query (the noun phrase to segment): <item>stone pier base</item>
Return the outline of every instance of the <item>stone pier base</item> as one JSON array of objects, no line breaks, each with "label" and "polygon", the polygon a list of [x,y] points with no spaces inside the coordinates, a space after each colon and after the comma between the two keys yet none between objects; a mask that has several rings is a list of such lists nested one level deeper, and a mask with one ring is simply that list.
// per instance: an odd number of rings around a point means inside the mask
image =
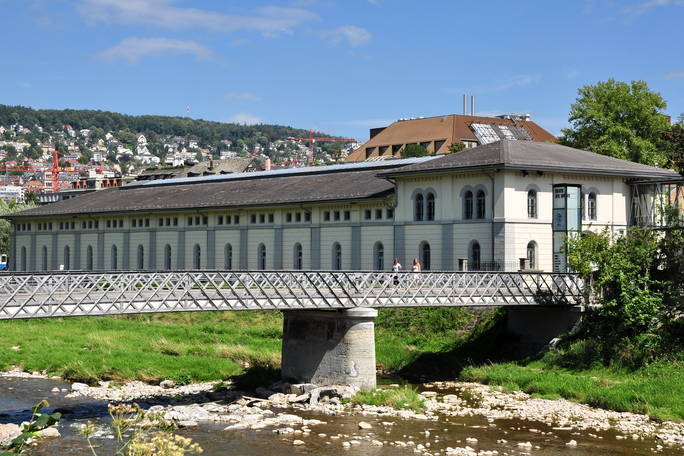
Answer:
[{"label": "stone pier base", "polygon": [[312,383],[318,385],[354,385],[362,390],[369,390],[376,387],[376,367],[374,329],[374,321],[377,315],[377,310],[368,308],[353,308],[355,309],[322,311],[315,310],[285,311],[282,350],[282,375],[284,380],[301,383]]},{"label": "stone pier base", "polygon": [[583,307],[549,307],[527,306],[515,307],[511,306],[506,308],[507,314],[507,332],[519,338],[520,348],[532,351],[542,349],[548,346],[551,341],[559,336],[572,330],[581,320]]}]

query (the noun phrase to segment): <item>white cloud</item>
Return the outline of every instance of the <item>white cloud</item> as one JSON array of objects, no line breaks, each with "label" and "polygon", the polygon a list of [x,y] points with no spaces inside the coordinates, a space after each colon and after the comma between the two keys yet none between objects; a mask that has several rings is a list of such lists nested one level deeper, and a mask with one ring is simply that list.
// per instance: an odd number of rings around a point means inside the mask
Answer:
[{"label": "white cloud", "polygon": [[264,123],[264,119],[255,115],[246,112],[242,112],[234,115],[227,119],[226,122],[247,125],[251,125],[260,124]]},{"label": "white cloud", "polygon": [[336,45],[338,44],[345,43],[352,47],[356,47],[370,43],[373,38],[372,33],[365,29],[354,25],[345,25],[329,30],[325,30],[321,32],[322,36],[326,38],[331,43]]},{"label": "white cloud", "polygon": [[634,18],[636,18],[646,13],[655,8],[664,7],[672,5],[684,6],[684,0],[646,0],[623,8],[623,13]]},{"label": "white cloud", "polygon": [[223,32],[228,32],[241,29],[259,31],[267,35],[289,34],[293,33],[293,28],[303,23],[318,20],[318,15],[305,9],[270,6],[259,8],[249,15],[235,15],[194,8],[175,6],[180,0],[82,0],[77,10],[92,24],[106,23],[147,26],[172,29],[205,29]]},{"label": "white cloud", "polygon": [[250,92],[229,92],[224,95],[224,98],[228,100],[239,101],[259,101],[262,99],[254,93]]},{"label": "white cloud", "polygon": [[668,73],[663,76],[663,78],[667,80],[671,80],[684,79],[684,70],[680,70],[678,71],[673,71]]},{"label": "white cloud", "polygon": [[122,60],[132,64],[139,62],[142,58],[156,55],[169,54],[186,54],[193,55],[199,59],[206,59],[211,57],[212,53],[210,49],[193,41],[186,41],[164,38],[127,38],[114,46],[99,53],[96,56],[102,59],[110,61]]}]

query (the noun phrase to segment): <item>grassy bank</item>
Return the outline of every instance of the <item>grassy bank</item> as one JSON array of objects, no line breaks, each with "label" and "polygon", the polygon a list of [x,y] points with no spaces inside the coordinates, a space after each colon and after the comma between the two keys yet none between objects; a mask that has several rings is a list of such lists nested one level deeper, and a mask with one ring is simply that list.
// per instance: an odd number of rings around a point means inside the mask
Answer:
[{"label": "grassy bank", "polygon": [[[44,370],[74,381],[94,382],[101,379],[121,381],[135,379],[152,382],[167,378],[180,382],[220,380],[243,372],[245,367],[254,364],[279,366],[282,330],[282,313],[265,312],[214,312],[142,315],[122,317],[51,319],[0,322],[0,371],[18,365],[29,371]],[[395,372],[408,366],[427,353],[447,351],[457,341],[464,340],[477,325],[477,318],[462,309],[388,309],[380,313],[376,335],[378,364],[386,371]]]},{"label": "grassy bank", "polygon": [[656,419],[684,421],[684,364],[677,362],[663,362],[632,371],[602,367],[583,369],[562,369],[547,359],[542,359],[522,365],[514,363],[502,363],[464,369],[461,376],[465,380],[503,386],[506,390],[519,390],[541,397],[552,399],[560,397],[597,407],[620,411],[626,411],[646,414]]}]

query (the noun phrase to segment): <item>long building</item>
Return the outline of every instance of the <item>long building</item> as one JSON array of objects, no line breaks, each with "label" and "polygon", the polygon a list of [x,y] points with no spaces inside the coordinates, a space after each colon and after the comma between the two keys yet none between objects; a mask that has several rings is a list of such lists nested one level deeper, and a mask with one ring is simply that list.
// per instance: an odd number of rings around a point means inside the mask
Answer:
[{"label": "long building", "polygon": [[412,259],[419,258],[425,270],[566,270],[562,246],[566,236],[584,230],[606,228],[617,235],[631,224],[632,181],[682,179],[677,173],[550,143],[518,140],[501,140],[453,154],[421,158],[154,181],[113,188],[6,216],[11,220],[11,269],[22,271],[57,270],[273,269],[388,270],[396,257],[408,268]]}]

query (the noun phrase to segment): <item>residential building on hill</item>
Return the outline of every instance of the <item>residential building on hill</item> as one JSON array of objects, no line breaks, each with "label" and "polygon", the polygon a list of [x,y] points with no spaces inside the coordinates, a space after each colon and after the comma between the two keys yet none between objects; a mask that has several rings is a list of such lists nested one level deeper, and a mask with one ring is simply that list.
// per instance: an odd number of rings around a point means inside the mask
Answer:
[{"label": "residential building on hill", "polygon": [[409,144],[420,144],[433,154],[449,154],[449,144],[461,142],[467,149],[501,140],[528,140],[544,142],[553,142],[557,138],[524,115],[504,115],[497,117],[486,117],[467,115],[445,115],[434,117],[399,120],[386,127],[371,129],[369,140],[347,156],[346,161],[351,162],[397,158],[401,156],[401,150]]},{"label": "residential building on hill", "polygon": [[632,203],[633,182],[683,180],[677,173],[550,143],[530,141],[501,140],[454,154],[350,164],[142,182],[110,189],[4,216],[12,221],[10,267],[22,271],[55,270],[104,270],[237,269],[389,270],[393,257],[409,268],[412,258],[419,258],[425,270],[519,270],[566,271],[563,244],[566,237],[584,230],[609,230],[617,235],[634,222]]}]

